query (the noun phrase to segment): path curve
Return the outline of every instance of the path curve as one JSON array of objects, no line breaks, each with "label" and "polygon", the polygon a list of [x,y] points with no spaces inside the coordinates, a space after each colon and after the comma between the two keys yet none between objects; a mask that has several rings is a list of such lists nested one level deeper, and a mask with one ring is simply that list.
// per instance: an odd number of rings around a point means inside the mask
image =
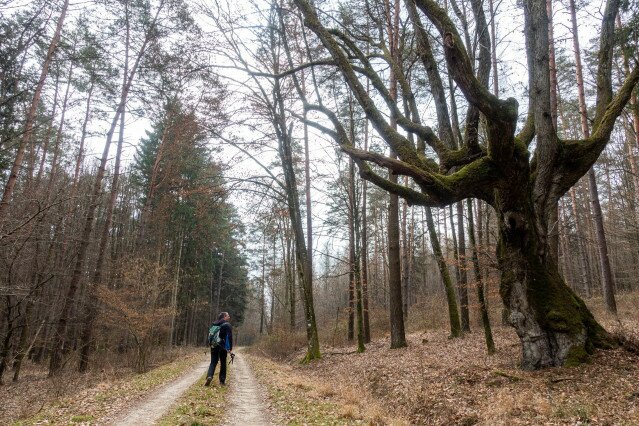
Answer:
[{"label": "path curve", "polygon": [[241,348],[237,353],[233,365],[229,367],[233,369],[230,378],[230,385],[228,399],[228,407],[227,414],[222,422],[222,425],[234,425],[269,426],[273,424],[269,418],[268,411],[265,401],[266,399],[263,390],[258,383],[250,367],[244,358]]},{"label": "path curve", "polygon": [[114,425],[136,426],[141,425],[153,425],[164,415],[165,415],[179,397],[204,374],[209,365],[209,361],[204,361],[195,365],[189,372],[177,379],[165,385],[135,406],[123,417],[113,422]]}]

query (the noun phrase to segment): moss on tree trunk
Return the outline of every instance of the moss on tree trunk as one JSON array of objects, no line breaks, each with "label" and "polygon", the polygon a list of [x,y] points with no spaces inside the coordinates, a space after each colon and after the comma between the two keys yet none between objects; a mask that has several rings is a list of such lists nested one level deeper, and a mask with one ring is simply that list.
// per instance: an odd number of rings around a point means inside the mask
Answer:
[{"label": "moss on tree trunk", "polygon": [[539,254],[549,252],[538,248],[545,242],[537,234],[532,209],[524,209],[517,211],[498,211],[500,239],[497,252],[501,278],[500,293],[503,301],[508,310],[508,322],[515,328],[522,345],[522,368],[527,369],[535,369],[555,366],[570,366],[586,362],[596,348],[610,348],[614,346],[614,340],[597,322],[582,300],[568,287],[559,272],[557,264],[549,255],[544,256]]}]

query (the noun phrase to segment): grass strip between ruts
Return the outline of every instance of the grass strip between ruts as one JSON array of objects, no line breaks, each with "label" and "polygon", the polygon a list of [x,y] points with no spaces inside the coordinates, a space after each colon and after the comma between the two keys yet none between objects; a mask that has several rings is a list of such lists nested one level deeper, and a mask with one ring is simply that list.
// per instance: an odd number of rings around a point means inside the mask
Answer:
[{"label": "grass strip between ruts", "polygon": [[[225,413],[225,408],[228,391],[228,386],[220,386],[216,374],[209,387],[204,386],[206,376],[204,373],[178,400],[176,406],[167,414],[161,418],[158,424],[162,426],[183,425],[195,426],[202,425],[212,426],[217,425],[221,422]],[[233,367],[227,368],[227,384],[232,378],[232,373]]]}]

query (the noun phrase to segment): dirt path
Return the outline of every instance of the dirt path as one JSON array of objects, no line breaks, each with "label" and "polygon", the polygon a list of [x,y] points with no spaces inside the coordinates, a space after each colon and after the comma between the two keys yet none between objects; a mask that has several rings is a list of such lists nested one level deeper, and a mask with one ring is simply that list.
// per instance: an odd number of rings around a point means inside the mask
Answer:
[{"label": "dirt path", "polygon": [[266,397],[244,357],[240,350],[235,358],[234,363],[231,367],[233,370],[230,377],[230,386],[228,398],[228,407],[227,415],[221,425],[235,425],[268,426],[273,424],[270,420],[266,404],[264,402]]},{"label": "dirt path", "polygon": [[176,400],[194,383],[205,373],[209,364],[209,360],[199,363],[184,375],[174,381],[167,384],[132,408],[125,416],[121,417],[112,424],[117,425],[129,425],[133,426],[142,425],[152,425],[165,414],[166,414]]},{"label": "dirt path", "polygon": [[[268,426],[272,425],[265,402],[265,396],[254,375],[240,350],[235,358],[234,364],[229,367],[233,370],[230,376],[229,393],[227,397],[227,413],[222,422],[223,425],[235,425]],[[131,409],[128,413],[113,422],[114,425],[128,425],[132,426],[145,425],[153,425],[164,415],[168,412],[178,398],[204,374],[209,364],[208,360],[198,364],[180,378],[164,386]]]}]

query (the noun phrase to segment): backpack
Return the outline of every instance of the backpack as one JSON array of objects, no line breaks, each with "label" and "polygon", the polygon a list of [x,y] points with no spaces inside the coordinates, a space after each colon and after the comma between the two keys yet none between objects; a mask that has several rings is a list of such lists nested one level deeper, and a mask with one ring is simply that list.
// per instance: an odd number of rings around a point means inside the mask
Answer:
[{"label": "backpack", "polygon": [[208,340],[207,338],[208,343],[211,348],[214,348],[218,346],[222,343],[222,340],[219,335],[221,329],[221,325],[217,325],[213,324],[209,329]]}]

